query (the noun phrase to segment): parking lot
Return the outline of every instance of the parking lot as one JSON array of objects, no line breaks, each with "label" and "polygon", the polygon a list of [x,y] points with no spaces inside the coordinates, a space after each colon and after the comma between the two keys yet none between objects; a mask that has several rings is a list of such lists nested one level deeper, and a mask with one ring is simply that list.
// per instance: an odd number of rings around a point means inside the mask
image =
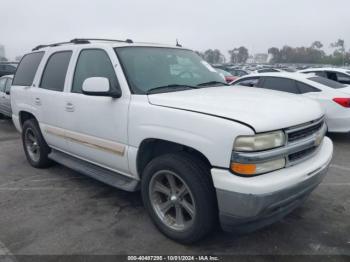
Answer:
[{"label": "parking lot", "polygon": [[0,254],[130,254],[214,254],[218,255],[229,254],[330,254],[350,254],[350,136],[342,135],[331,135],[335,145],[335,155],[328,176],[303,206],[281,221],[267,228],[248,235],[236,236],[218,231],[206,240],[191,246],[183,246],[167,239],[153,226],[144,209],[139,193],[127,193],[105,185],[59,165],[43,170],[33,169],[27,162],[24,155],[19,134],[15,130],[10,120],[0,120]]}]

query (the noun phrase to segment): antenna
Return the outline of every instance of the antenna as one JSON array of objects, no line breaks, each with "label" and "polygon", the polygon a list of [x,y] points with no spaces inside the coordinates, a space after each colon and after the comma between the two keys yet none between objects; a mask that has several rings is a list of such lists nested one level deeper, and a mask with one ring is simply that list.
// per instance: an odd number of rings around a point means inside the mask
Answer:
[{"label": "antenna", "polygon": [[178,47],[182,47],[181,43],[180,45],[177,38],[176,40],[176,46]]}]

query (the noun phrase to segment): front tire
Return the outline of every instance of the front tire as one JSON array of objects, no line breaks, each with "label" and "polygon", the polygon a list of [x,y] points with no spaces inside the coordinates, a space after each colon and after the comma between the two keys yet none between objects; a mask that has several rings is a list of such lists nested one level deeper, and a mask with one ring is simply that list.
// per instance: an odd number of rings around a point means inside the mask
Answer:
[{"label": "front tire", "polygon": [[22,140],[23,146],[27,160],[33,167],[38,168],[42,168],[49,167],[53,162],[47,157],[51,150],[44,139],[42,135],[38,124],[36,120],[32,119],[26,121],[23,125],[22,136]]},{"label": "front tire", "polygon": [[217,211],[215,191],[211,180],[209,167],[206,167],[204,162],[186,153],[169,154],[158,157],[151,161],[146,167],[143,173],[141,187],[143,201],[148,212],[154,223],[160,231],[168,237],[176,241],[186,244],[192,243],[201,239],[210,233],[213,229],[216,223]]}]

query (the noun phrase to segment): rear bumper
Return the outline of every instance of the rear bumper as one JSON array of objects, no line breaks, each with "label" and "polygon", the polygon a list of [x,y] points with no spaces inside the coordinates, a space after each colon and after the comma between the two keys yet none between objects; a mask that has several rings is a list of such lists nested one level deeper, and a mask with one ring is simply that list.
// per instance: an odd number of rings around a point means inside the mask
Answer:
[{"label": "rear bumper", "polygon": [[[212,173],[218,201],[220,222],[222,227],[225,231],[244,232],[250,232],[273,223],[279,220],[302,204],[311,192],[321,183],[327,172],[332,157],[333,149],[332,142],[326,137],[320,149],[316,155],[304,162],[297,165],[257,177],[247,178],[238,177],[232,174],[228,171],[220,171],[213,169]],[[223,183],[224,175],[226,181]],[[222,172],[226,172],[225,176]]]}]

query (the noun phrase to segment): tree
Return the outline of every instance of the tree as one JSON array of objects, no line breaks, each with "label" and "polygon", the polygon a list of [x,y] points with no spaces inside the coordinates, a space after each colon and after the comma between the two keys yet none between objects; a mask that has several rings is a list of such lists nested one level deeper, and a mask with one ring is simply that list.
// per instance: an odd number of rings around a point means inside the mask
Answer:
[{"label": "tree", "polygon": [[219,50],[217,49],[209,49],[204,52],[203,57],[208,63],[215,64],[222,63],[223,61],[223,56]]},{"label": "tree", "polygon": [[335,50],[333,54],[333,56],[339,59],[340,58],[342,58],[342,62],[343,66],[345,64],[346,54],[345,45],[345,41],[341,39],[338,39],[338,40],[330,45],[332,46],[330,47],[335,48]]},{"label": "tree", "polygon": [[314,41],[311,46],[312,49],[322,49],[323,45],[320,41]]},{"label": "tree", "polygon": [[276,63],[280,62],[280,51],[279,49],[275,47],[272,47],[268,49],[268,54],[272,56],[272,57],[270,61],[272,63]]},{"label": "tree", "polygon": [[230,58],[231,63],[244,63],[248,60],[249,56],[249,52],[247,48],[243,46],[240,46],[242,47],[231,49],[233,50],[229,50]]}]

